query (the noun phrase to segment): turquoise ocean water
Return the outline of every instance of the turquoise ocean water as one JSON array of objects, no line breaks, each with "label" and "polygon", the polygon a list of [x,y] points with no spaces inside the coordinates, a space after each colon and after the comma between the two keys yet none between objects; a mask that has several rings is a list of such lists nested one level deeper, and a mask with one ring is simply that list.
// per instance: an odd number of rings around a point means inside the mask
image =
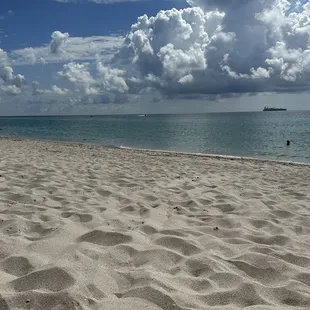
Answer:
[{"label": "turquoise ocean water", "polygon": [[[310,163],[310,112],[291,112],[269,112],[223,113],[191,115],[152,115],[144,117],[134,115],[120,116],[72,116],[38,117],[0,117],[0,135],[5,136],[92,143],[110,146],[176,151],[241,156]],[[286,146],[286,140],[291,140],[291,146]]]}]

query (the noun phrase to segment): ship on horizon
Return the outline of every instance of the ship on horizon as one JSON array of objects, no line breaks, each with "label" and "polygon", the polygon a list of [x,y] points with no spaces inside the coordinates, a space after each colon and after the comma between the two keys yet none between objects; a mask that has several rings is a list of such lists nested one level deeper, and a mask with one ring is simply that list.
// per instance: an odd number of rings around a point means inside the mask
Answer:
[{"label": "ship on horizon", "polygon": [[264,107],[263,111],[287,111],[287,109],[285,108],[270,108],[266,106],[267,107]]}]

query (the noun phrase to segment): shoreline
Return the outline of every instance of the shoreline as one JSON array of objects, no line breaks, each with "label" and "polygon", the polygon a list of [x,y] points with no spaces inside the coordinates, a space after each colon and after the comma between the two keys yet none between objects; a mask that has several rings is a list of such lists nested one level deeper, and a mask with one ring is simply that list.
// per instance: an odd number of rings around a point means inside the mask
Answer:
[{"label": "shoreline", "polygon": [[200,153],[190,152],[173,151],[156,149],[149,149],[137,148],[122,146],[105,145],[101,144],[85,142],[81,142],[60,140],[43,139],[26,137],[1,136],[0,134],[0,140],[25,141],[29,141],[51,143],[63,145],[78,146],[85,146],[90,147],[101,148],[105,150],[111,149],[116,149],[126,151],[130,151],[136,153],[141,153],[145,154],[154,153],[160,156],[176,156],[174,157],[182,156],[199,158],[238,161],[242,162],[243,161],[257,163],[264,163],[277,164],[287,166],[299,166],[306,167],[310,168],[310,163],[304,162],[300,162],[260,158],[244,156],[225,155],[217,154]]}]

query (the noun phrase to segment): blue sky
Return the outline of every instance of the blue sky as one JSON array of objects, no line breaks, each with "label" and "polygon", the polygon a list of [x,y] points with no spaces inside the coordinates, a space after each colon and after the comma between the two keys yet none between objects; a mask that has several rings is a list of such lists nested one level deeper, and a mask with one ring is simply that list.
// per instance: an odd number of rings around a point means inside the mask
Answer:
[{"label": "blue sky", "polygon": [[[100,36],[114,34],[125,34],[129,30],[131,25],[136,22],[137,18],[143,14],[154,15],[162,9],[166,10],[175,7],[184,7],[188,6],[186,1],[178,0],[149,0],[134,2],[124,2],[105,5],[84,1],[77,3],[63,3],[50,0],[11,0],[9,1],[1,1],[0,6],[0,15],[5,17],[0,22],[1,28],[8,37],[1,37],[1,48],[7,51],[30,46],[38,46],[49,43],[49,38],[52,32],[56,30],[63,32],[68,32],[71,36],[78,37]],[[13,15],[8,15],[9,10],[13,12]]]},{"label": "blue sky", "polygon": [[268,4],[254,0],[243,1],[227,0],[223,1],[209,0],[145,0],[138,1],[93,0],[12,0],[0,2],[0,114],[68,114],[176,112],[259,110],[265,105],[285,106],[290,109],[309,109],[308,96],[310,84],[310,5],[308,0],[269,0]]}]

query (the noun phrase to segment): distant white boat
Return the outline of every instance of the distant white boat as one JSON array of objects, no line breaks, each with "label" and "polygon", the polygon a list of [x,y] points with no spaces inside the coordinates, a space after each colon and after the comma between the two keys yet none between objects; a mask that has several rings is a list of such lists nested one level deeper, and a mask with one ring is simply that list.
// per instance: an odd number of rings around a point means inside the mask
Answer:
[{"label": "distant white boat", "polygon": [[142,117],[146,117],[148,115],[146,114],[140,114],[136,116]]}]

